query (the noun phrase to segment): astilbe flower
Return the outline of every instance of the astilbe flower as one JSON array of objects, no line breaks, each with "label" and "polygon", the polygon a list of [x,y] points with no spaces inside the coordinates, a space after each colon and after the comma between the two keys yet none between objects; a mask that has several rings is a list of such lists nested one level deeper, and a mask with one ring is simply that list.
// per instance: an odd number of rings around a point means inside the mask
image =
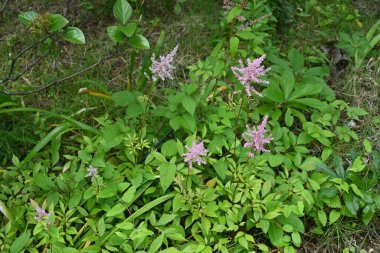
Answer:
[{"label": "astilbe flower", "polygon": [[259,96],[260,96],[261,98],[262,94],[258,92],[255,88],[251,86],[251,82],[268,84],[269,82],[265,80],[260,79],[260,77],[266,74],[270,69],[271,68],[265,68],[265,66],[261,65],[266,56],[265,54],[258,58],[252,61],[249,58],[247,61],[247,67],[244,66],[242,61],[240,59],[239,62],[241,67],[231,67],[231,69],[236,78],[243,84],[247,93],[249,97],[253,94],[250,93],[253,92]]},{"label": "astilbe flower", "polygon": [[87,169],[87,172],[86,177],[91,177],[92,180],[95,179],[98,174],[98,170],[97,168],[92,166],[91,164]]},{"label": "astilbe flower", "polygon": [[45,229],[46,231],[51,223],[50,218],[51,213],[47,212],[43,209],[38,206],[36,208],[37,214],[38,215],[34,218],[38,221],[46,220],[46,224]]},{"label": "astilbe flower", "polygon": [[206,160],[205,162],[201,157],[202,156],[206,156],[208,151],[208,150],[204,148],[204,144],[202,140],[198,145],[195,141],[191,144],[193,145],[190,147],[187,145],[184,147],[186,148],[188,152],[187,153],[183,153],[182,156],[186,156],[185,157],[184,161],[189,164],[189,168],[192,169],[193,167],[193,162],[195,162],[199,165],[198,166],[202,164],[206,164]]},{"label": "astilbe flower", "polygon": [[152,64],[149,69],[152,73],[152,80],[155,81],[160,77],[163,81],[167,78],[172,80],[173,79],[172,75],[172,71],[176,68],[172,65],[173,59],[173,58],[176,54],[178,48],[178,44],[167,56],[160,56],[158,61],[153,56],[151,57],[152,63]]},{"label": "astilbe flower", "polygon": [[[271,134],[267,137],[264,137],[264,134],[268,132],[265,128],[269,116],[265,116],[261,124],[257,127],[253,126],[251,130],[248,126],[247,124],[246,128],[247,126],[247,130],[244,134],[243,132],[243,137],[245,141],[244,147],[246,147],[250,148],[254,151],[259,151],[268,152],[270,151],[264,148],[264,144],[270,143],[270,141],[274,139],[273,138]],[[254,155],[251,151],[247,154],[251,157],[255,156]]]},{"label": "astilbe flower", "polygon": [[253,20],[249,21],[244,24],[242,24],[239,28],[239,30],[243,30],[250,26],[251,26],[257,23],[270,16],[271,15],[273,14],[271,13],[269,13]]}]

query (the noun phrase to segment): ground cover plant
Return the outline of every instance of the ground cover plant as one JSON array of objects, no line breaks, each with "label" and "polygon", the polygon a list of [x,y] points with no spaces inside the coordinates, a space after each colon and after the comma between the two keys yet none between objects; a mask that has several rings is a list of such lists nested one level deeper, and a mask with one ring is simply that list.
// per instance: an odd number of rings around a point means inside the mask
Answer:
[{"label": "ground cover plant", "polygon": [[[379,124],[378,99],[367,100],[372,106],[355,102],[349,95],[359,96],[361,84],[370,85],[373,92],[378,92],[379,58],[375,59],[380,39],[380,22],[375,18],[366,27],[354,28],[360,17],[359,11],[348,17],[353,4],[347,1],[340,2],[341,16],[331,17],[332,5],[310,1],[225,0],[219,2],[165,1],[160,5],[152,1],[101,0],[84,2],[66,1],[64,12],[23,9],[17,15],[21,28],[31,37],[22,41],[27,45],[19,45],[16,36],[3,36],[8,46],[2,49],[4,60],[0,74],[0,104],[2,143],[8,144],[1,151],[0,234],[0,251],[5,252],[325,252],[375,252],[380,250],[378,211],[380,207],[379,182],[380,159],[378,134]],[[180,20],[193,8],[213,10],[218,19],[206,18],[207,36],[196,42],[201,49],[191,61],[186,60],[186,52],[191,46],[161,25],[160,13],[173,15],[168,20]],[[66,69],[59,76],[54,70],[40,78],[40,68],[63,59],[76,47],[84,48],[87,44],[103,46],[95,57],[78,68]],[[85,17],[69,14],[74,7],[95,12],[102,26],[95,35],[100,38],[96,43],[89,29],[79,21]],[[37,103],[36,98],[52,100],[61,99],[70,108],[45,106]],[[340,90],[336,89],[338,78],[345,70],[347,74]],[[7,1],[1,11],[0,16],[8,18],[13,15],[3,12],[13,4]],[[115,87],[101,83],[107,81],[118,79],[121,85]],[[86,99],[84,105],[71,104],[79,97]],[[118,74],[109,75],[119,58]],[[335,43],[334,50],[323,50],[324,44]],[[309,33],[319,33],[314,42],[310,41]],[[336,36],[336,42],[327,41],[328,36]],[[364,243],[358,244],[352,241],[359,238]]]}]

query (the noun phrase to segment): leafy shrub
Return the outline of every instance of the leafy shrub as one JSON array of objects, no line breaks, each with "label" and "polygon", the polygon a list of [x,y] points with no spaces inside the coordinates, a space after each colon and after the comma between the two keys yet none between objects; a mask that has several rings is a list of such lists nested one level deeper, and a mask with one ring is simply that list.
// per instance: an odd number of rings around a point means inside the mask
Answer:
[{"label": "leafy shrub", "polygon": [[[94,118],[100,126],[98,130],[68,118],[44,137],[23,161],[13,156],[13,165],[2,171],[4,180],[0,196],[4,227],[0,228],[1,250],[15,252],[25,249],[34,252],[44,249],[60,252],[212,252],[269,252],[273,246],[287,252],[294,252],[302,243],[302,234],[312,229],[314,233],[323,233],[324,229],[338,220],[360,217],[366,225],[380,206],[380,199],[377,190],[380,157],[368,140],[364,140],[362,153],[353,154],[347,159],[340,154],[339,144],[358,141],[359,137],[347,124],[366,114],[364,110],[349,105],[336,97],[323,78],[329,74],[326,66],[310,66],[300,51],[292,47],[284,57],[269,41],[274,26],[268,23],[270,10],[266,1],[225,1],[226,12],[222,11],[221,30],[224,31],[209,56],[188,67],[189,82],[180,84],[178,89],[163,88],[164,99],[155,97],[158,82],[170,77],[174,67],[176,48],[166,56],[152,55],[153,67],[143,63],[144,82],[131,89],[113,93],[110,97],[116,106],[126,109],[124,115],[113,119],[107,114]],[[121,44],[126,40],[137,49],[149,49],[149,44],[145,38],[137,34],[128,21],[133,11],[126,0],[117,0],[113,10],[119,24],[108,27],[107,32],[112,40]],[[71,143],[62,144],[63,135],[71,137]],[[81,129],[82,135],[68,135],[75,129]],[[264,14],[253,18],[252,13]],[[255,59],[252,55],[262,56]]]}]

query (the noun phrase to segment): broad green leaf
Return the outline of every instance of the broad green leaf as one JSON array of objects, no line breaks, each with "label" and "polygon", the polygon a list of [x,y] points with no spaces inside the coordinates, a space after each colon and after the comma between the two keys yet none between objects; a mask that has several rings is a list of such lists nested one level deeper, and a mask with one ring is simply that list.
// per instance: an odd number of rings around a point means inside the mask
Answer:
[{"label": "broad green leaf", "polygon": [[158,252],[163,242],[164,236],[164,234],[162,234],[158,237],[152,242],[150,247],[149,248],[148,253],[153,253]]},{"label": "broad green leaf", "polygon": [[325,226],[327,222],[327,218],[326,214],[323,210],[319,210],[318,213],[318,218],[320,222],[321,222],[323,226]]},{"label": "broad green leaf", "polygon": [[175,214],[162,214],[162,215],[156,224],[156,226],[163,226],[172,221],[177,215]]},{"label": "broad green leaf", "polygon": [[285,114],[285,120],[286,126],[291,127],[293,125],[294,119],[294,118],[292,114],[292,109],[290,108],[288,108]]},{"label": "broad green leaf", "polygon": [[188,96],[184,96],[181,102],[182,102],[182,105],[186,111],[190,113],[192,115],[194,115],[195,110],[196,106],[196,102],[192,97]]},{"label": "broad green leaf", "polygon": [[79,28],[73,27],[68,27],[70,28],[66,28],[63,33],[63,39],[65,39],[65,40],[75,44],[85,44],[85,37],[83,33]]},{"label": "broad green leaf", "polygon": [[284,95],[286,100],[289,100],[291,94],[294,88],[295,84],[295,79],[293,73],[289,72],[284,72],[282,76],[281,75],[281,80],[278,81],[280,82],[283,92],[284,90]]},{"label": "broad green leaf", "polygon": [[241,10],[240,6],[234,6],[229,12],[227,18],[227,23],[231,23],[233,19],[241,13],[242,9]]},{"label": "broad green leaf", "polygon": [[103,235],[105,231],[105,224],[103,216],[102,218],[100,218],[98,222],[98,227],[97,225],[98,229],[98,233],[100,237],[103,236]]},{"label": "broad green leaf", "polygon": [[118,21],[124,25],[126,25],[127,21],[128,21],[132,14],[132,9],[130,5],[127,0],[117,0],[115,4],[114,3],[113,12],[115,17]]},{"label": "broad green leaf", "polygon": [[169,186],[170,186],[174,179],[176,172],[176,166],[175,164],[167,163],[162,163],[158,168],[158,169],[160,173],[160,184],[163,190],[163,192],[165,192]]},{"label": "broad green leaf", "polygon": [[360,156],[358,156],[354,161],[352,165],[348,170],[348,171],[357,172],[361,172],[366,166],[367,165],[363,163]]},{"label": "broad green leaf", "polygon": [[69,23],[67,19],[66,18],[59,14],[54,14],[50,16],[50,23],[49,32],[55,32],[61,29],[67,25]]},{"label": "broad green leaf", "polygon": [[123,204],[119,203],[120,204],[116,204],[111,210],[107,212],[106,217],[112,217],[117,215],[123,212],[126,208]]},{"label": "broad green leaf", "polygon": [[300,246],[302,242],[301,237],[299,233],[300,232],[293,231],[295,232],[292,232],[291,236],[292,238],[293,243],[294,241],[295,246],[299,247]]},{"label": "broad green leaf", "polygon": [[312,96],[318,94],[322,91],[322,87],[320,85],[310,84],[305,84],[295,88],[293,92],[291,94],[289,98],[289,100],[293,100],[299,98],[310,96]]},{"label": "broad green leaf", "polygon": [[283,232],[282,227],[280,227],[274,223],[270,223],[270,226],[268,230],[268,235],[270,240],[272,244],[276,246],[280,245],[283,237]]},{"label": "broad green leaf", "polygon": [[365,150],[367,153],[371,153],[372,151],[372,147],[371,143],[368,139],[364,139],[363,143]]},{"label": "broad green leaf", "polygon": [[363,193],[361,191],[358,187],[357,185],[353,184],[350,185],[350,186],[354,193],[363,199],[364,199]]},{"label": "broad green leaf", "polygon": [[149,49],[150,47],[149,41],[143,36],[138,34],[134,34],[128,41],[129,44],[136,48],[141,49]]},{"label": "broad green leaf", "polygon": [[33,11],[26,11],[28,12],[24,12],[20,14],[19,15],[18,17],[21,23],[25,25],[30,25],[35,19],[35,18],[39,16],[39,14]]},{"label": "broad green leaf", "polygon": [[34,183],[39,187],[45,190],[51,190],[57,187],[55,185],[53,182],[47,175],[39,173],[40,174],[35,175],[34,178]]},{"label": "broad green leaf", "polygon": [[340,218],[341,214],[340,212],[334,209],[334,210],[331,211],[329,215],[329,223],[332,224]]},{"label": "broad green leaf", "polygon": [[232,55],[235,55],[237,53],[239,45],[239,39],[236,37],[232,37],[230,40],[230,50]]},{"label": "broad green leaf", "polygon": [[118,26],[108,26],[107,29],[107,33],[109,37],[110,38],[114,41],[116,42],[120,42],[124,41],[125,37],[126,37],[125,35]]},{"label": "broad green leaf", "polygon": [[135,186],[131,186],[123,195],[121,199],[128,204],[131,203],[135,196],[136,191],[136,187]]},{"label": "broad green leaf", "polygon": [[293,67],[294,73],[297,74],[303,69],[304,65],[304,59],[302,55],[297,49],[293,48],[289,51],[288,58],[291,63]]},{"label": "broad green leaf", "polygon": [[132,103],[136,103],[137,102],[135,98],[135,96],[132,92],[128,91],[121,91],[119,92],[113,93],[111,97],[113,101],[114,101],[116,105],[121,106],[126,106]]},{"label": "broad green leaf", "polygon": [[194,117],[187,113],[186,113],[180,117],[180,123],[183,128],[191,132],[195,132],[196,126],[196,121]]},{"label": "broad green leaf", "polygon": [[[140,216],[141,215],[150,210],[156,206],[174,197],[176,195],[174,194],[169,194],[162,196],[148,203],[126,218],[123,222],[124,223],[129,223]],[[99,241],[95,244],[98,248],[99,247],[103,246],[106,242],[108,242],[110,237],[118,231],[122,226],[122,224],[118,224],[105,236],[103,237],[101,241]]]},{"label": "broad green leaf", "polygon": [[136,31],[137,25],[135,22],[131,22],[133,23],[130,23],[125,26],[119,26],[119,30],[125,35],[128,37],[131,37],[134,33]]},{"label": "broad green leaf", "polygon": [[27,232],[26,232],[22,234],[15,240],[14,240],[10,248],[10,253],[18,253],[22,251],[27,245],[29,241],[30,237],[30,234]]}]

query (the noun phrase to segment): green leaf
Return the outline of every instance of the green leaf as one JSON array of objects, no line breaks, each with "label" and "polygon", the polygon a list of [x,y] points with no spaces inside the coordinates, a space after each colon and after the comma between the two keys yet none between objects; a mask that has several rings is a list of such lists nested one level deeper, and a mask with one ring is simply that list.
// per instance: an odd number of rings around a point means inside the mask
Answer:
[{"label": "green leaf", "polygon": [[174,197],[176,195],[174,194],[167,194],[152,201],[148,203],[139,209],[134,213],[126,218],[122,223],[115,226],[107,235],[103,237],[101,241],[98,241],[98,243],[94,245],[99,247],[103,246],[106,242],[108,242],[110,237],[114,234],[122,227],[123,227],[123,223],[128,223],[128,224],[133,220],[137,218],[144,213],[152,209],[156,206]]},{"label": "green leaf", "polygon": [[359,190],[358,186],[354,184],[350,184],[350,186],[354,193],[363,199],[364,199],[363,193]]},{"label": "green leaf", "polygon": [[290,61],[293,67],[294,73],[296,74],[300,72],[303,69],[304,65],[304,59],[302,55],[299,51],[294,48],[292,48],[289,52],[288,57],[289,61]]},{"label": "green leaf", "polygon": [[228,14],[227,19],[227,23],[231,23],[232,20],[241,13],[242,9],[241,10],[240,6],[234,6],[230,11]]},{"label": "green leaf", "polygon": [[127,0],[117,0],[115,4],[114,3],[113,12],[115,17],[118,21],[124,25],[125,25],[131,16],[132,14],[132,9],[130,5]]},{"label": "green leaf", "polygon": [[326,214],[323,210],[319,210],[318,212],[318,216],[319,220],[322,224],[324,226],[325,226],[327,222],[327,218]]},{"label": "green leaf", "polygon": [[119,203],[120,204],[116,204],[111,210],[107,212],[106,217],[112,217],[117,215],[123,212],[126,208],[123,204]]},{"label": "green leaf", "polygon": [[131,186],[123,195],[121,199],[128,204],[131,203],[135,196],[136,190],[137,190],[135,186]]},{"label": "green leaf", "polygon": [[66,18],[59,14],[54,14],[50,16],[50,23],[49,32],[55,32],[61,29],[66,26],[69,22]]},{"label": "green leaf", "polygon": [[126,106],[132,103],[136,103],[137,102],[133,93],[129,91],[121,91],[112,94],[111,98],[115,103],[116,105],[121,106]]},{"label": "green leaf", "polygon": [[177,215],[175,214],[162,214],[162,215],[156,224],[156,226],[163,226],[172,221]]},{"label": "green leaf", "polygon": [[291,108],[288,108],[285,114],[285,122],[288,127],[291,127],[292,126],[294,121],[294,117],[293,117]]},{"label": "green leaf", "polygon": [[195,101],[192,97],[188,96],[184,96],[181,102],[182,102],[182,105],[186,111],[190,113],[192,115],[194,115],[195,110],[196,106],[196,102]]},{"label": "green leaf", "polygon": [[301,237],[299,233],[299,232],[294,231],[291,235],[293,243],[296,244],[294,245],[298,247],[300,246],[302,242]]},{"label": "green leaf", "polygon": [[164,234],[162,234],[154,240],[151,245],[148,251],[148,253],[153,253],[158,252],[163,242],[164,236]]},{"label": "green leaf", "polygon": [[126,37],[124,33],[122,31],[118,26],[108,26],[107,29],[107,33],[109,37],[112,40],[116,42],[120,42],[124,41],[125,37]]},{"label": "green leaf", "polygon": [[45,190],[51,190],[55,188],[55,184],[53,182],[47,175],[39,173],[40,174],[35,175],[34,178],[34,183],[39,187]]},{"label": "green leaf", "polygon": [[99,219],[98,224],[98,233],[100,237],[104,234],[105,230],[105,224],[104,219],[103,217]]},{"label": "green leaf", "polygon": [[268,231],[268,235],[270,240],[273,245],[278,246],[280,245],[283,237],[283,232],[282,227],[277,226],[276,223],[270,223],[270,226]]},{"label": "green leaf", "polygon": [[364,147],[367,153],[371,153],[372,151],[372,147],[371,142],[367,139],[366,138],[363,142]]},{"label": "green leaf", "polygon": [[150,47],[149,41],[143,36],[138,34],[134,34],[128,41],[129,44],[136,48],[141,49],[149,49]]},{"label": "green leaf", "polygon": [[239,39],[236,37],[232,37],[230,40],[230,48],[231,54],[232,56],[236,54],[238,50],[239,44]]},{"label": "green leaf", "polygon": [[28,12],[24,12],[20,14],[19,15],[18,17],[21,23],[25,25],[29,25],[34,22],[34,21],[39,15],[39,14],[33,11],[26,11]]},{"label": "green leaf", "polygon": [[191,132],[195,132],[196,126],[196,122],[194,117],[187,113],[186,113],[180,117],[180,123],[183,128]]},{"label": "green leaf", "polygon": [[70,27],[66,29],[65,29],[63,33],[63,39],[70,42],[74,44],[85,44],[85,37],[83,33],[79,28],[74,27]]},{"label": "green leaf", "polygon": [[119,30],[125,35],[128,37],[131,37],[134,33],[136,31],[137,25],[135,22],[131,22],[133,23],[130,23],[125,26],[119,26]]},{"label": "green leaf", "polygon": [[332,224],[340,218],[341,214],[340,212],[336,210],[332,210],[329,215],[329,220],[330,224]]},{"label": "green leaf", "polygon": [[158,168],[158,169],[160,173],[160,184],[163,190],[163,192],[165,192],[169,186],[170,186],[174,179],[176,172],[176,166],[175,164],[167,163],[162,163]]},{"label": "green leaf", "polygon": [[28,243],[30,238],[30,234],[28,233],[23,233],[15,240],[13,242],[10,248],[10,253],[18,253],[22,251]]},{"label": "green leaf", "polygon": [[366,166],[366,164],[363,164],[360,156],[358,156],[354,161],[352,165],[348,170],[348,171],[357,172],[361,172]]},{"label": "green leaf", "polygon": [[70,199],[68,205],[69,203],[69,209],[71,209],[79,205],[80,202],[82,198],[83,192],[81,190],[77,189],[75,189],[73,194]]}]

